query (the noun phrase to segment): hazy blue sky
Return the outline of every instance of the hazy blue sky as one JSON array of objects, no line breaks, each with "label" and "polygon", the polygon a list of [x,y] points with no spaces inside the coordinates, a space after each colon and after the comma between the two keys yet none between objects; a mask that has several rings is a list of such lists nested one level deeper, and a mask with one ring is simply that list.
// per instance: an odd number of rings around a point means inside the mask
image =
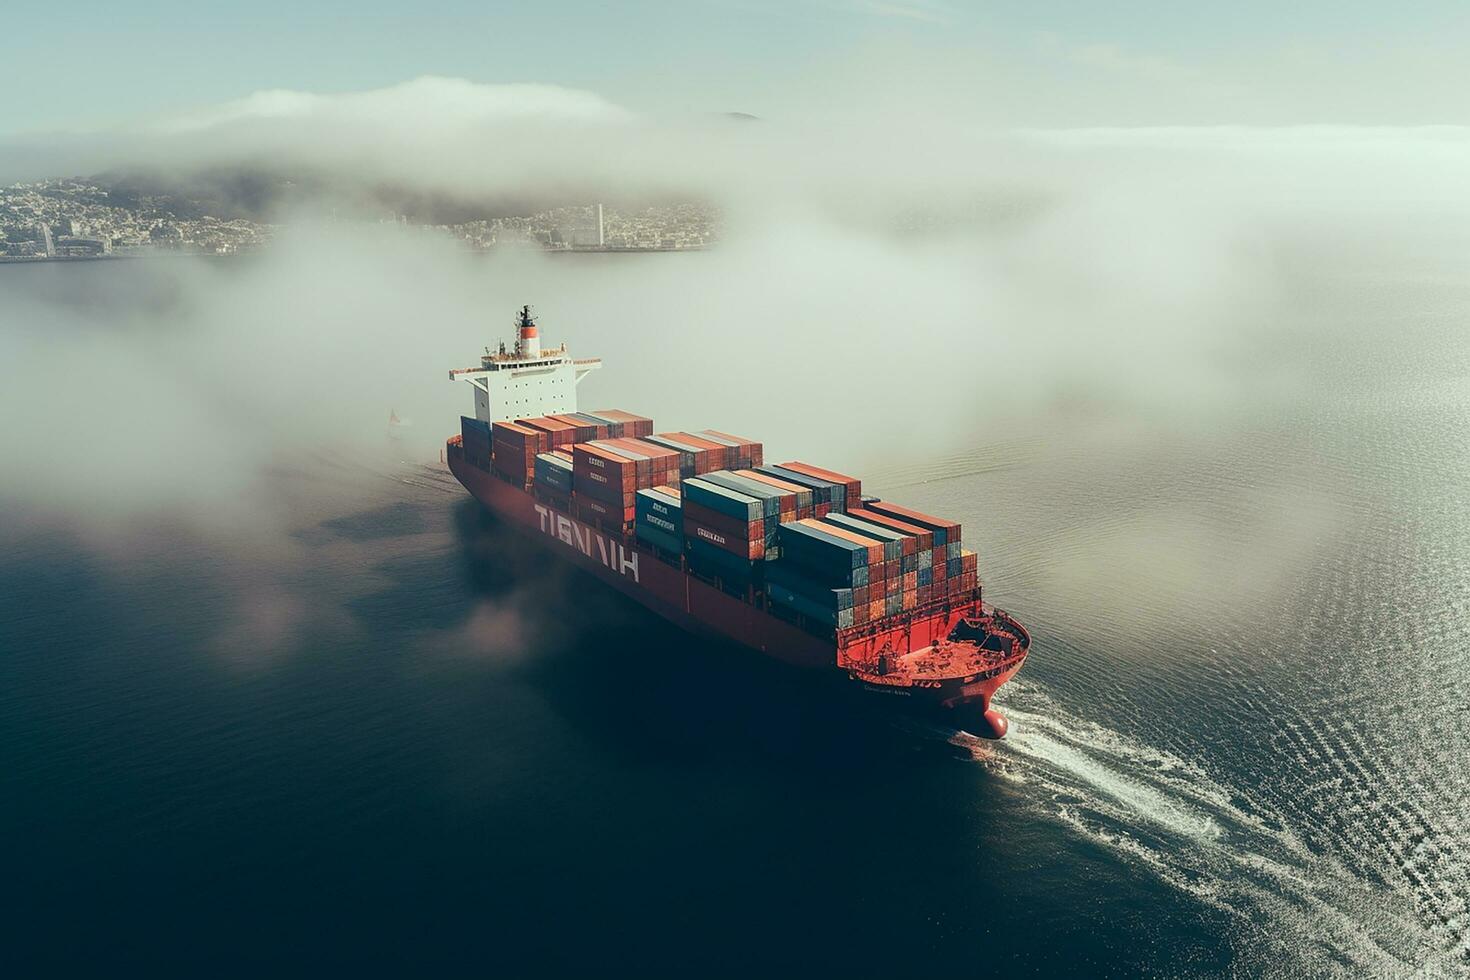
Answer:
[{"label": "hazy blue sky", "polygon": [[1322,122],[1392,124],[1470,121],[1464,94],[1469,82],[1470,4],[1446,0],[1397,5],[1336,0],[1196,4],[1150,0],[1106,4],[1079,0],[979,3],[914,0],[686,0],[682,2],[388,3],[375,0],[310,3],[270,0],[224,5],[178,0],[72,0],[66,3],[9,3],[0,19],[5,43],[0,132],[95,128],[190,110],[272,88],[333,92],[382,87],[429,73],[489,82],[535,81],[589,89],[639,112],[668,113],[739,110],[770,116],[843,108],[857,112],[875,98],[935,98],[968,107],[984,120],[1023,125]]}]

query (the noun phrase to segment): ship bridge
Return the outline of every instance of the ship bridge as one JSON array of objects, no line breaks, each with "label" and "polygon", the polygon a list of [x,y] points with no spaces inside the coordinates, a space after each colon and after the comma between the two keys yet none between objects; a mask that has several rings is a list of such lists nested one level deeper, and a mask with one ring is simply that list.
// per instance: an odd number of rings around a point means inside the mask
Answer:
[{"label": "ship bridge", "polygon": [[548,415],[575,413],[577,409],[576,387],[592,371],[602,367],[600,358],[571,358],[564,342],[560,347],[542,350],[538,325],[529,306],[523,306],[515,318],[516,338],[509,348],[503,341],[494,351],[487,347],[478,367],[450,370],[450,379],[467,381],[475,390],[476,418],[487,423]]}]

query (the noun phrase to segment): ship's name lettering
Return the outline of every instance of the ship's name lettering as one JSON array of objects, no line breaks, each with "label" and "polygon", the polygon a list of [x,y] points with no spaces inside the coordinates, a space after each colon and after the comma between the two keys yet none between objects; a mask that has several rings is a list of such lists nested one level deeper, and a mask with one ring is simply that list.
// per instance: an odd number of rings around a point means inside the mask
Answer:
[{"label": "ship's name lettering", "polygon": [[611,541],[597,531],[558,513],[543,505],[536,504],[535,509],[538,514],[542,531],[624,576],[629,576],[636,582],[640,582],[637,552],[628,550],[621,542]]}]

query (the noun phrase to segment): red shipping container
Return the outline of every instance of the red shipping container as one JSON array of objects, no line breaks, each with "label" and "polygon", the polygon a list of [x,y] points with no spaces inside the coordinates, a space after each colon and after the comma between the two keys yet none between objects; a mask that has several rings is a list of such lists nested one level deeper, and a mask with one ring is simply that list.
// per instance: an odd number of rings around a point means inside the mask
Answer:
[{"label": "red shipping container", "polygon": [[761,443],[717,430],[705,429],[696,434],[734,449],[726,468],[739,467],[750,467],[763,465],[763,448]]},{"label": "red shipping container", "polygon": [[626,507],[577,494],[575,496],[580,515],[585,519],[596,520],[604,524],[627,526],[633,523],[635,516],[634,508],[631,504]]},{"label": "red shipping container", "polygon": [[731,448],[700,436],[683,432],[672,433],[670,437],[689,445],[697,450],[695,462],[697,475],[731,468],[733,462]]},{"label": "red shipping container", "polygon": [[622,435],[626,437],[640,437],[651,435],[653,431],[653,421],[649,418],[637,415],[619,409],[602,409],[588,413],[605,419],[622,424]]},{"label": "red shipping container", "polygon": [[808,464],[794,461],[778,464],[784,468],[815,478],[841,484],[845,487],[845,508],[850,510],[861,506],[861,483],[859,479]]},{"label": "red shipping container", "polygon": [[[552,415],[545,418],[573,425],[575,433],[574,443],[588,442],[599,438],[598,429],[596,425],[586,422],[569,415]],[[606,436],[605,431],[601,435]]]},{"label": "red shipping container", "polygon": [[624,497],[629,496],[637,489],[635,467],[631,460],[591,444],[578,444],[573,447],[574,487],[579,496],[595,497],[602,501],[620,503]]},{"label": "red shipping container", "polygon": [[553,448],[568,446],[578,441],[578,427],[569,423],[550,417],[521,419],[518,424],[548,433],[549,446]]},{"label": "red shipping container", "polygon": [[531,446],[534,450],[533,455],[537,452],[544,452],[550,449],[549,433],[513,422],[493,422],[492,427],[492,444],[503,443],[513,446]]}]

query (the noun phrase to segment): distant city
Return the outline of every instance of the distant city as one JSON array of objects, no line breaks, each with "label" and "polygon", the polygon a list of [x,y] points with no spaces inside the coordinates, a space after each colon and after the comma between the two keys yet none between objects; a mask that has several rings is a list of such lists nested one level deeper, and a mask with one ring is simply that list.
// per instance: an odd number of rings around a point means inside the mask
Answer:
[{"label": "distant city", "polygon": [[[83,178],[66,178],[14,184],[0,189],[0,261],[42,261],[182,253],[216,255],[247,253],[267,245],[281,226],[245,218],[213,216],[166,196],[116,195],[104,184]],[[450,224],[424,224],[454,238],[473,250],[489,250],[501,246],[532,247],[552,251],[667,251],[705,248],[716,240],[719,214],[713,207],[692,202],[619,209],[601,203],[553,208],[528,215],[495,217]],[[395,214],[390,220],[410,224],[409,219]]]}]

